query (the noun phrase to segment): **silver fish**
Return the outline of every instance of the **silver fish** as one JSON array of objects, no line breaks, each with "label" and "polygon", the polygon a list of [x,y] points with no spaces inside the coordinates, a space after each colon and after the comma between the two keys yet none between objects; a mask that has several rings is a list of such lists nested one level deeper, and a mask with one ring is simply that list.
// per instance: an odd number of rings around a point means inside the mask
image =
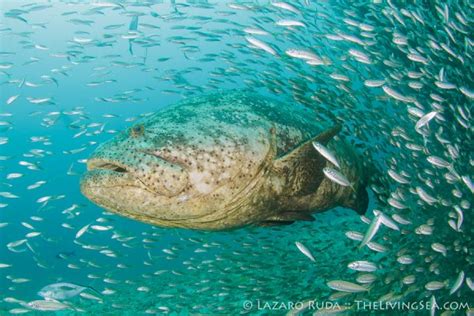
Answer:
[{"label": "silver fish", "polygon": [[46,299],[61,300],[72,298],[87,289],[92,289],[89,287],[81,286],[72,283],[60,282],[61,283],[56,283],[48,285],[42,288],[38,293],[38,295]]},{"label": "silver fish", "polygon": [[314,148],[325,158],[330,162],[336,166],[338,168],[340,168],[340,165],[338,161],[333,152],[323,145],[321,143],[313,141],[315,142],[312,143]]},{"label": "silver fish", "polygon": [[45,311],[56,311],[72,309],[72,307],[68,305],[52,299],[48,299],[50,300],[37,300],[29,302],[26,304],[23,305],[34,310]]},{"label": "silver fish", "polygon": [[247,36],[245,38],[252,46],[262,50],[272,55],[276,55],[277,53],[271,46],[253,37]]},{"label": "silver fish", "polygon": [[295,242],[296,245],[299,250],[312,261],[315,262],[315,260],[313,256],[309,250],[301,243],[299,242]]},{"label": "silver fish", "polygon": [[352,187],[352,186],[349,180],[343,174],[338,171],[334,169],[329,167],[325,167],[324,169],[323,167],[323,172],[326,177],[332,181],[342,186],[348,186]]},{"label": "silver fish", "polygon": [[377,270],[377,266],[375,263],[367,261],[362,260],[360,261],[354,261],[348,264],[348,268],[352,269],[352,270],[364,272],[373,272]]},{"label": "silver fish", "polygon": [[464,271],[461,271],[458,275],[458,276],[450,290],[449,294],[451,295],[455,293],[461,286],[463,284],[465,275]]},{"label": "silver fish", "polygon": [[355,293],[368,291],[368,288],[362,286],[351,282],[340,280],[335,280],[327,282],[327,286],[334,290],[340,291],[343,292]]},{"label": "silver fish", "polygon": [[445,282],[435,281],[431,281],[425,284],[425,289],[431,291],[435,291],[443,288],[447,285],[446,284]]},{"label": "silver fish", "polygon": [[415,126],[415,129],[419,130],[419,129],[427,124],[434,118],[435,118],[438,113],[437,111],[433,111],[426,114],[418,120]]},{"label": "silver fish", "polygon": [[359,248],[363,247],[364,246],[368,243],[370,242],[377,232],[379,228],[382,223],[382,220],[380,216],[375,216],[372,221],[366,233],[359,246]]}]

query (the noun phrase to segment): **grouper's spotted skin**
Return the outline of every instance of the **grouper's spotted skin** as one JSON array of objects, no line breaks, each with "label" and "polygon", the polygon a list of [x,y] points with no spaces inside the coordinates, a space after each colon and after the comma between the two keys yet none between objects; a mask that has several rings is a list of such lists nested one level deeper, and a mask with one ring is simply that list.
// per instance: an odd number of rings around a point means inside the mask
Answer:
[{"label": "grouper's spotted skin", "polygon": [[[286,223],[301,219],[308,219],[311,212],[322,211],[338,205],[343,205],[362,211],[367,207],[366,194],[361,179],[361,170],[354,153],[343,142],[332,139],[338,129],[328,130],[329,124],[321,124],[311,110],[283,104],[254,95],[233,92],[228,94],[218,94],[191,99],[150,116],[99,147],[88,161],[88,170],[81,182],[81,190],[92,201],[109,210],[134,219],[160,226],[213,230],[229,229],[254,224],[269,224]],[[357,194],[347,187],[341,187],[323,176],[322,168],[332,165],[311,148],[311,139],[322,134],[320,139],[336,152],[342,164],[342,171],[354,184]]]}]

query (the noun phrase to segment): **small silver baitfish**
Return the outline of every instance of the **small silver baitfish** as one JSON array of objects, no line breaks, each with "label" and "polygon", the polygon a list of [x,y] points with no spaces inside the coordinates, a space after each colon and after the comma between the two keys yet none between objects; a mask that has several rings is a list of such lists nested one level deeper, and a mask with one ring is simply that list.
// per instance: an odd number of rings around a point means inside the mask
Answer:
[{"label": "small silver baitfish", "polygon": [[90,289],[96,292],[93,288],[84,286],[77,285],[72,283],[60,282],[61,283],[56,283],[48,285],[42,288],[38,293],[38,295],[46,299],[62,300],[71,298],[79,294],[85,290]]}]

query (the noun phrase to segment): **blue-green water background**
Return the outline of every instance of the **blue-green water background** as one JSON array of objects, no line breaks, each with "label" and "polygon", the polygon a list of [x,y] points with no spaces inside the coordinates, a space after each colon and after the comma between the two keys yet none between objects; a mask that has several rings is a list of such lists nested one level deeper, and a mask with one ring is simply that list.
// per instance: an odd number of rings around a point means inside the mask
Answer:
[{"label": "blue-green water background", "polygon": [[[62,281],[92,286],[97,290],[114,289],[117,293],[102,296],[100,302],[77,297],[70,300],[71,304],[88,311],[142,313],[169,310],[176,313],[212,313],[233,314],[245,312],[241,303],[246,300],[302,301],[315,298],[325,300],[332,292],[325,283],[333,279],[353,279],[356,273],[346,268],[348,261],[371,260],[380,264],[379,283],[372,299],[391,292],[395,295],[414,292],[408,299],[430,298],[422,286],[433,278],[421,275],[413,288],[386,279],[398,280],[414,271],[397,264],[397,251],[419,245],[418,239],[387,231],[384,240],[391,250],[381,254],[365,249],[357,249],[357,244],[343,235],[348,229],[363,232],[368,228],[353,211],[340,209],[317,215],[315,222],[272,228],[246,228],[231,232],[211,233],[154,227],[106,213],[79,193],[79,176],[85,169],[84,161],[96,147],[145,113],[154,112],[187,97],[229,89],[251,89],[286,102],[299,103],[325,113],[328,121],[339,120],[345,123],[345,136],[357,144],[383,173],[393,159],[398,160],[411,156],[391,142],[389,127],[412,128],[416,120],[402,119],[407,116],[405,107],[386,97],[381,89],[371,90],[364,87],[363,80],[389,78],[381,59],[399,52],[385,42],[383,32],[410,32],[409,27],[387,30],[368,14],[374,4],[364,0],[352,9],[360,20],[365,17],[379,29],[381,40],[371,49],[380,61],[366,67],[344,57],[355,43],[328,40],[324,35],[339,31],[349,33],[353,31],[344,21],[348,4],[336,1],[296,3],[302,12],[297,18],[307,24],[306,28],[286,30],[273,24],[277,18],[295,18],[294,14],[275,9],[263,1],[252,3],[253,10],[231,10],[224,1],[207,5],[202,1],[189,1],[176,5],[149,2],[149,7],[124,2],[125,9],[101,8],[85,2],[38,2],[42,7],[20,15],[25,21],[3,15],[0,30],[0,46],[2,63],[11,63],[1,75],[0,113],[12,113],[2,119],[10,122],[12,127],[1,132],[9,141],[0,147],[0,155],[7,156],[1,163],[1,191],[9,191],[20,198],[2,200],[7,206],[0,209],[0,222],[10,223],[0,230],[0,262],[13,265],[0,271],[0,300],[10,296],[27,302],[38,298],[37,291],[47,284]],[[81,243],[101,246],[114,251],[118,257],[109,257],[96,250],[85,249],[74,240],[77,230],[103,216],[114,229],[104,232],[89,232],[79,239]],[[279,57],[248,47],[244,27],[260,27],[273,35],[258,37],[278,48]],[[332,65],[315,68],[284,55],[287,48],[309,49],[332,60]],[[443,270],[441,280],[454,278],[466,264],[466,256],[436,257]],[[413,228],[435,216],[437,225],[446,225],[447,220],[420,208],[413,202],[411,213],[405,213],[414,223]],[[36,5],[25,1],[1,1],[1,13],[16,9],[27,11]],[[9,250],[5,244],[22,239],[31,231],[41,232],[40,236],[28,238],[29,248],[23,245],[18,253]],[[426,244],[426,250],[433,241],[454,242],[455,236],[443,226]],[[344,92],[336,81],[328,77],[332,72],[350,76],[350,93]],[[139,38],[132,41],[121,37],[128,33],[134,15],[138,15]],[[311,263],[293,244],[298,240],[313,250],[317,263]],[[453,65],[442,64],[454,77],[464,71],[472,74],[472,69],[451,61]],[[471,140],[470,130],[452,137],[453,144]],[[472,173],[465,156],[457,162],[460,172]],[[27,98],[52,98],[50,103],[32,104]],[[46,150],[45,156],[24,156],[32,149]],[[26,188],[41,179],[48,182],[34,191]],[[18,305],[0,301],[0,313]],[[36,163],[40,170],[28,170],[20,161]],[[429,266],[414,250],[416,266]],[[63,197],[46,203],[36,203],[43,196]],[[6,175],[13,172],[24,173],[22,178],[6,180]],[[387,192],[392,184],[383,177],[381,188]],[[418,172],[407,158],[406,172]],[[10,96],[19,94],[18,99],[8,106],[5,102]],[[461,298],[473,297],[464,284]],[[79,44],[74,38],[91,38],[91,43]],[[33,142],[35,136],[47,137],[50,142]],[[134,238],[121,243],[113,234]],[[28,278],[28,283],[13,283],[15,278]],[[104,277],[117,280],[117,284],[104,283]],[[114,80],[94,87],[87,83]],[[23,80],[41,85],[37,87],[26,86]],[[74,205],[80,206],[69,213],[63,211]],[[33,230],[23,226],[22,221],[34,225]],[[141,286],[149,287],[149,292],[136,291]],[[429,34],[432,28],[428,27],[417,32]],[[408,62],[404,70],[417,68]],[[68,151],[84,147],[78,154]],[[42,221],[31,220],[31,216],[42,217]],[[460,96],[452,102],[466,102]],[[86,134],[73,137],[85,128]],[[465,214],[466,228],[471,219]],[[450,81],[466,82],[461,77]],[[414,31],[413,42],[420,36]],[[86,126],[92,123],[106,124],[97,126]],[[431,167],[420,164],[419,170]],[[268,313],[253,309],[251,313]],[[120,25],[112,30],[106,26]],[[82,114],[70,114],[78,109]],[[115,114],[112,119],[103,114]],[[358,70],[352,73],[347,66]],[[162,250],[171,249],[172,255]]]}]

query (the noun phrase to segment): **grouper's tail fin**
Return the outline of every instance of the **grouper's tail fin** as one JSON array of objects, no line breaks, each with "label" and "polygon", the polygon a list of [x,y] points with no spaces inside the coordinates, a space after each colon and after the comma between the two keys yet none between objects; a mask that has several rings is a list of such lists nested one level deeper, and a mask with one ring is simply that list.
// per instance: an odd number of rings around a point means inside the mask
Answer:
[{"label": "grouper's tail fin", "polygon": [[368,191],[371,186],[372,178],[378,174],[376,171],[374,166],[370,159],[365,158],[359,151],[355,150],[352,152],[353,156],[350,156],[351,162],[351,167],[353,172],[352,186],[352,194],[343,201],[342,206],[355,210],[359,215],[363,215],[366,213],[369,206],[369,193]]},{"label": "grouper's tail fin", "polygon": [[366,212],[368,208],[369,202],[369,197],[365,183],[358,186],[357,190],[353,193],[352,198],[347,201],[343,204],[343,206],[354,210],[360,215],[364,215]]},{"label": "grouper's tail fin", "polygon": [[353,142],[339,141],[335,147],[335,151],[338,157],[344,157],[347,165],[340,171],[350,179],[351,185],[351,189],[349,194],[344,194],[344,196],[339,202],[341,206],[355,210],[360,215],[364,215],[368,209],[369,203],[369,195],[368,190],[371,184],[372,178],[375,173],[371,160],[365,157],[365,153],[360,151],[358,147]]}]

